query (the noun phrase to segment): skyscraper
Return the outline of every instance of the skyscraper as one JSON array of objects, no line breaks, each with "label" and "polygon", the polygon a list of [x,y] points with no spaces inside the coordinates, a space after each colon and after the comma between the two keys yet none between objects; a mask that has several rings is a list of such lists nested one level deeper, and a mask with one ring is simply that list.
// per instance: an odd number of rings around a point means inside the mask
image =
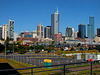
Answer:
[{"label": "skyscraper", "polygon": [[8,25],[7,24],[3,24],[2,29],[2,39],[6,40],[8,35]]},{"label": "skyscraper", "polygon": [[47,26],[46,28],[45,26],[44,33],[44,38],[51,38],[51,26]]},{"label": "skyscraper", "polygon": [[89,23],[87,27],[87,34],[88,38],[94,39],[95,34],[94,31],[94,18],[95,17],[91,16],[89,18]]},{"label": "skyscraper", "polygon": [[97,31],[97,36],[100,37],[100,28],[98,28]]},{"label": "skyscraper", "polygon": [[66,37],[69,39],[74,39],[74,28],[68,27],[66,29]]},{"label": "skyscraper", "polygon": [[43,39],[43,24],[42,26],[40,22],[40,25],[37,26],[37,36],[39,37],[39,41],[42,37]]},{"label": "skyscraper", "polygon": [[0,41],[2,38],[2,26],[0,26]]},{"label": "skyscraper", "polygon": [[59,32],[59,16],[58,7],[57,10],[54,14],[51,15],[51,33],[53,37],[53,34],[58,34]]},{"label": "skyscraper", "polygon": [[8,26],[8,36],[10,40],[14,40],[14,21],[9,19]]},{"label": "skyscraper", "polygon": [[82,40],[83,39],[86,37],[86,25],[82,24],[80,24],[78,28],[79,30],[79,36]]}]

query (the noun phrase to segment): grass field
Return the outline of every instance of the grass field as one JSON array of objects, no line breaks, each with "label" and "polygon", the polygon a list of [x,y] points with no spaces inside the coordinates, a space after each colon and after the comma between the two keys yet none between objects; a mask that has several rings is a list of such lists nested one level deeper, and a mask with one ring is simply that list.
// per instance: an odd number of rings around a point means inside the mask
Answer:
[{"label": "grass field", "polygon": [[[35,66],[23,63],[19,62],[13,60],[7,59],[0,57],[0,63],[7,63],[15,69],[20,68],[26,68],[31,67],[35,67]],[[57,68],[43,68],[33,69],[33,72],[39,71],[50,70],[54,70],[52,71],[48,71],[44,72],[34,73],[34,75],[64,75],[59,73],[61,72],[59,71],[61,70],[56,71],[53,69],[63,69],[63,67],[59,67]],[[85,65],[70,66],[66,66],[67,69],[66,71],[67,72],[66,75],[70,75],[81,74],[82,75],[83,74],[88,75],[86,73],[90,72],[90,70],[86,70],[75,72],[71,72],[67,71],[69,69],[73,70],[74,69],[78,69],[85,68],[91,65],[87,64],[83,64]],[[31,72],[31,69],[26,69],[28,70],[18,70],[19,73]],[[93,69],[93,72],[96,73],[100,74],[100,68],[96,68],[98,69]],[[97,65],[97,66],[100,65],[100,64],[93,64],[94,66]],[[30,75],[32,74],[28,74],[26,75]],[[64,70],[61,71],[62,73],[63,71]],[[27,74],[22,74],[25,75]]]},{"label": "grass field", "polygon": [[[19,62],[13,60],[7,59],[0,57],[0,63],[7,63],[15,69],[20,68],[24,68],[33,67],[35,66],[31,65]],[[47,75],[53,73],[57,73],[53,71],[48,71],[46,72],[35,73],[34,75]],[[48,70],[50,69],[44,68],[37,68],[39,69],[34,69],[33,72],[40,71]],[[31,69],[26,69],[28,70],[18,70],[19,73],[31,72]],[[32,74],[28,74],[26,75],[30,75]],[[24,73],[23,75],[25,75]]]}]

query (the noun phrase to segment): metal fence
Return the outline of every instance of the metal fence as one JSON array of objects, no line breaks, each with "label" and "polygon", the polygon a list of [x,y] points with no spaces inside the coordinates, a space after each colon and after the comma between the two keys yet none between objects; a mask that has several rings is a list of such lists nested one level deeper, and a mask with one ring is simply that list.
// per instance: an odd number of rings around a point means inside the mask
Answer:
[{"label": "metal fence", "polygon": [[67,58],[59,56],[55,56],[51,55],[53,56],[49,55],[31,55],[33,54],[27,55],[23,54],[21,55],[5,55],[7,56],[3,55],[0,55],[0,57],[2,57],[13,60],[20,62],[25,63],[32,65],[39,66],[43,66],[44,64],[44,59],[51,59],[52,61],[52,65],[54,65],[57,64],[55,65],[59,64],[63,64],[77,62],[81,62],[84,60],[78,60],[70,58]]},{"label": "metal fence", "polygon": [[[99,62],[100,60],[96,61],[91,61],[87,62],[89,61],[83,62],[72,63],[64,64],[54,65],[48,66],[44,66],[34,67],[24,68],[12,69],[0,70],[0,72],[7,72],[12,71],[10,72],[18,70],[24,70],[31,69],[31,72],[20,73],[16,74],[9,74],[12,75],[16,75],[29,74],[33,75],[35,73],[45,72],[48,71],[61,70],[62,70],[62,74],[64,75],[67,74],[68,67],[67,69],[66,66],[71,65],[78,64],[80,64],[85,63],[83,64],[87,63],[90,63],[90,68],[88,69],[89,68],[85,69],[79,70],[81,69],[72,71],[70,72],[74,72],[86,70],[90,70],[91,71],[87,73],[91,75],[95,75],[97,74],[93,72],[93,63],[95,62]],[[55,67],[59,67],[60,66],[62,68],[51,69],[39,71],[36,71],[34,72],[34,69],[41,68],[53,67],[51,68]],[[98,68],[100,68],[99,66]],[[81,75],[81,74],[80,73],[80,75]]]}]

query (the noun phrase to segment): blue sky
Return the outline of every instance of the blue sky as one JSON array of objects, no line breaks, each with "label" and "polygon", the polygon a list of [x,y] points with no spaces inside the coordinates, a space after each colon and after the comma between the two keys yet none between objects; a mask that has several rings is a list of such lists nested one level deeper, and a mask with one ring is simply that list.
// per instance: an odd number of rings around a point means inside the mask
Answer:
[{"label": "blue sky", "polygon": [[75,28],[75,31],[79,30],[78,29],[78,25],[81,23],[85,24],[86,26],[89,22],[89,16],[94,16],[95,24],[95,32],[96,34],[96,29],[99,28],[100,28],[100,0],[0,0],[0,25],[2,26],[4,24],[8,24],[8,20],[10,19],[15,21],[15,32],[20,33],[22,31],[27,31],[27,30],[31,32],[34,30],[36,30],[37,25],[41,24],[39,23],[41,22],[44,27],[49,26],[47,25],[51,25],[51,14],[52,14],[57,11],[57,7],[58,5],[59,14],[60,18],[59,19],[60,22],[59,27],[60,32],[62,32],[64,36],[65,32],[65,31],[67,27],[71,27]]}]

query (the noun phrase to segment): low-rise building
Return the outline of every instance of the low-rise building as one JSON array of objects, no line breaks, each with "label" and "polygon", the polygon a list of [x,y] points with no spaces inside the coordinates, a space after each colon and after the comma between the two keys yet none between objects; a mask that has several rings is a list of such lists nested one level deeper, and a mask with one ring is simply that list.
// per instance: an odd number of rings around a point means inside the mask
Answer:
[{"label": "low-rise building", "polygon": [[97,37],[95,37],[95,42],[100,42],[100,37],[95,36]]},{"label": "low-rise building", "polygon": [[85,60],[93,59],[93,61],[98,60],[100,60],[100,54],[94,54],[86,53]]},{"label": "low-rise building", "polygon": [[36,44],[34,43],[38,41],[38,39],[36,38],[31,38],[25,37],[23,38],[17,38],[17,41],[21,40],[22,41],[22,45],[30,45],[33,44],[31,45]]},{"label": "low-rise building", "polygon": [[62,34],[53,34],[53,39],[55,42],[59,42],[63,41],[62,38]]}]

